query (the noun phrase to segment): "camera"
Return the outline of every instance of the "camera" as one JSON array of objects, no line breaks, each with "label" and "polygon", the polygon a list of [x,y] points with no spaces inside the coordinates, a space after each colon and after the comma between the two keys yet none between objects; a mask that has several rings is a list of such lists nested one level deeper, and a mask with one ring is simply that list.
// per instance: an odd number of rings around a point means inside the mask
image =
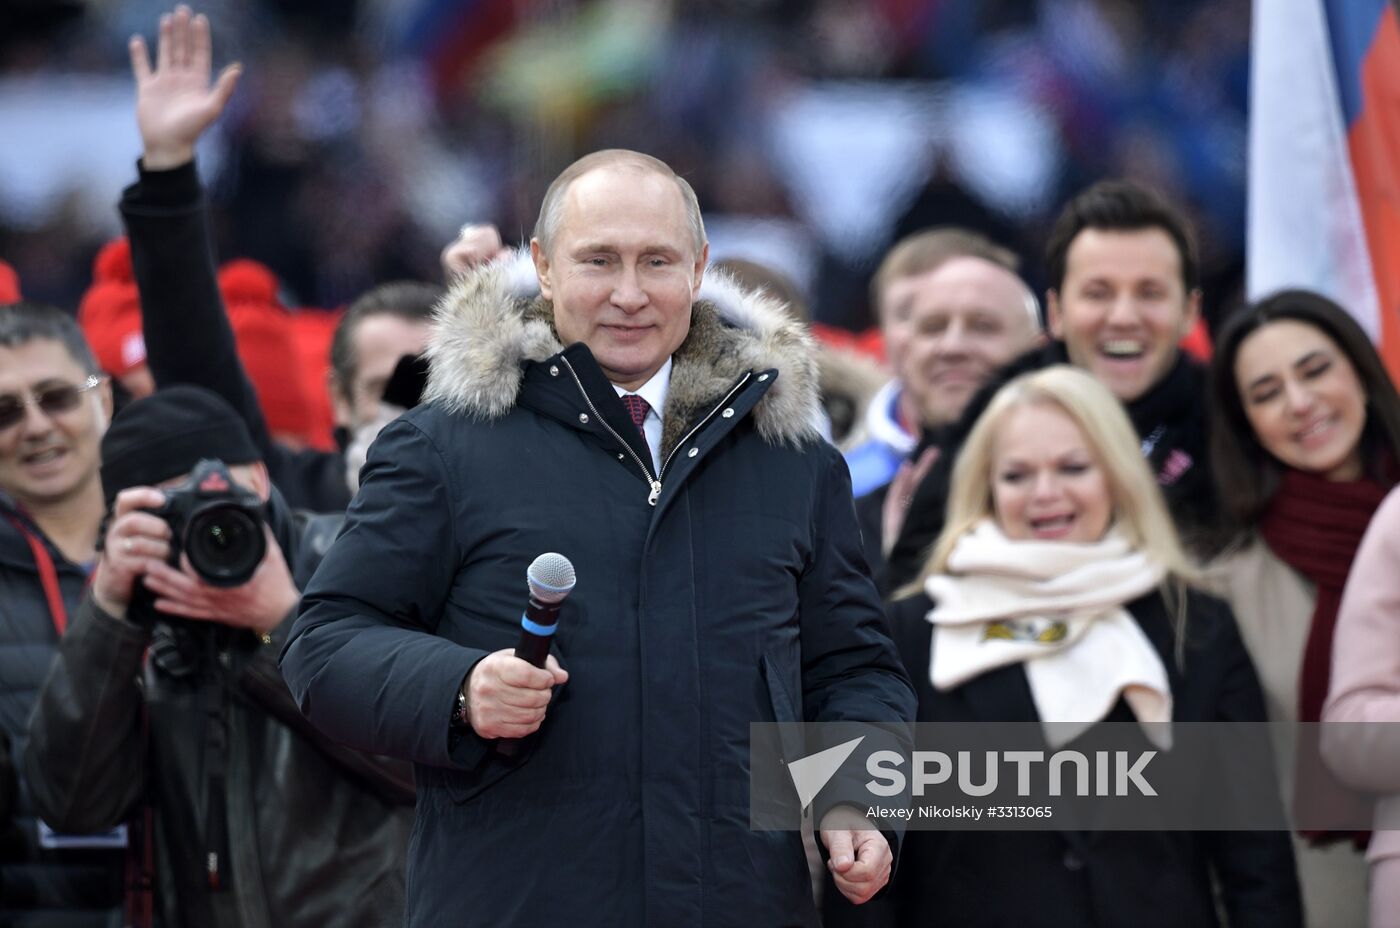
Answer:
[{"label": "camera", "polygon": [[221,460],[205,459],[198,462],[185,482],[164,491],[166,503],[152,512],[166,521],[172,529],[171,564],[178,566],[181,552],[186,554],[194,571],[209,585],[235,588],[249,580],[265,556],[264,505],[258,495],[235,484],[226,465]]}]

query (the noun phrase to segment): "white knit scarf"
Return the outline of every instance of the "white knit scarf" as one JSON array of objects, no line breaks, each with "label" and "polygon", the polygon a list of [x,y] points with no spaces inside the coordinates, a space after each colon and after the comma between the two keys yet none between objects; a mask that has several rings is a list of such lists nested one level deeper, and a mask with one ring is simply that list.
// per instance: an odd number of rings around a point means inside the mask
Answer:
[{"label": "white knit scarf", "polygon": [[1166,573],[1113,528],[1097,543],[1010,540],[989,517],[961,538],[950,555],[947,574],[930,577],[924,587],[936,606],[925,618],[934,625],[930,666],[930,681],[938,690],[948,690],[997,667],[1023,661],[1033,700],[1051,748],[1058,748],[1106,717],[1121,694],[1152,741],[1164,750],[1169,749],[1172,700],[1166,670],[1156,650],[1123,605],[1158,586]]}]

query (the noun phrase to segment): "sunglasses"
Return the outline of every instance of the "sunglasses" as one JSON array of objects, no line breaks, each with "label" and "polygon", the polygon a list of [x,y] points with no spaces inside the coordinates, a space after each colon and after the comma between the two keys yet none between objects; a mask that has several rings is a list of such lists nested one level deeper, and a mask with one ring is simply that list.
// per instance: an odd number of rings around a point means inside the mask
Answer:
[{"label": "sunglasses", "polygon": [[[83,394],[100,385],[104,379],[96,375],[91,375],[80,385],[60,384],[44,388],[31,394],[34,404],[49,417],[77,409]],[[22,395],[0,395],[0,432],[21,423],[25,415],[28,400]]]}]

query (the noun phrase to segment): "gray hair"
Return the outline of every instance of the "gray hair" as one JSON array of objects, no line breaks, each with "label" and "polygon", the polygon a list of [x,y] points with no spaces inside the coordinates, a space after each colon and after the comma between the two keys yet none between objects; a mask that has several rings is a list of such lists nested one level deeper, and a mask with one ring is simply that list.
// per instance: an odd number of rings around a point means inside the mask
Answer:
[{"label": "gray hair", "polygon": [[46,339],[60,343],[71,357],[90,375],[100,375],[102,372],[90,347],[73,317],[56,307],[32,302],[21,301],[0,308],[0,347],[17,348],[37,340]]},{"label": "gray hair", "polygon": [[702,252],[707,241],[698,200],[692,186],[664,162],[649,155],[625,149],[605,149],[583,156],[564,169],[551,183],[545,193],[533,234],[546,254],[550,251],[561,222],[565,195],[572,182],[590,171],[604,167],[625,166],[652,172],[674,181],[681,193],[696,255]]},{"label": "gray hair", "polygon": [[980,259],[1005,270],[1015,278],[1021,292],[1023,305],[1033,331],[1038,332],[1043,329],[1039,300],[1019,273],[1019,259],[1015,252],[994,242],[981,233],[961,227],[946,226],[926,229],[906,236],[893,246],[882,261],[871,281],[871,304],[881,319],[884,313],[883,298],[885,289],[895,280],[932,272],[953,259],[966,257]]}]

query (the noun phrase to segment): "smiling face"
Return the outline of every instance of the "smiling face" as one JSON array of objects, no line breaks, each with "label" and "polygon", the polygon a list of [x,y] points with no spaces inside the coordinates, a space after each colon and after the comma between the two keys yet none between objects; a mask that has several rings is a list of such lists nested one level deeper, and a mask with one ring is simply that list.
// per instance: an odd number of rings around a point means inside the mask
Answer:
[{"label": "smiling face", "polygon": [[63,502],[80,494],[98,480],[101,431],[111,412],[110,387],[105,383],[83,393],[74,409],[51,414],[35,406],[33,395],[56,386],[82,386],[89,375],[60,342],[46,338],[37,338],[16,347],[0,347],[0,395],[24,397],[27,403],[22,421],[0,431],[0,488],[31,509]]},{"label": "smiling face", "polygon": [[1012,540],[1055,540],[1086,543],[1101,539],[1111,523],[1113,510],[1112,494],[1105,470],[1077,423],[1058,406],[1046,403],[1025,403],[1008,412],[997,429],[992,445],[990,482],[995,519],[1005,535]]},{"label": "smiling face", "polygon": [[652,377],[687,337],[692,304],[697,297],[708,253],[707,244],[697,255],[681,192],[674,180],[632,164],[599,167],[575,178],[566,191],[560,222],[547,254],[536,238],[530,245],[544,298],[552,301],[557,332],[563,344],[585,343],[610,381],[626,389],[636,389]]},{"label": "smiling face", "polygon": [[1129,232],[1090,228],[1078,233],[1067,250],[1064,279],[1059,290],[1048,293],[1047,311],[1051,333],[1064,341],[1072,363],[1087,370],[1124,402],[1135,401],[1165,376],[1176,360],[1179,341],[1192,329],[1199,315],[1200,294],[1186,291],[1180,254],[1168,232],[1155,226]]},{"label": "smiling face", "polygon": [[1322,330],[1306,322],[1285,319],[1262,325],[1242,341],[1235,360],[1234,371],[1241,404],[1261,446],[1286,466],[1338,480],[1357,479],[1362,473],[1361,437],[1366,423],[1366,396],[1359,378],[1347,355]]},{"label": "smiling face", "polygon": [[893,280],[885,290],[885,300],[893,310],[906,310],[912,328],[896,371],[909,396],[915,401],[923,426],[935,426],[956,420],[974,393],[999,369],[1031,345],[1038,331],[1030,315],[1025,287],[1013,273],[979,257],[959,257],[948,260],[930,272]]}]

